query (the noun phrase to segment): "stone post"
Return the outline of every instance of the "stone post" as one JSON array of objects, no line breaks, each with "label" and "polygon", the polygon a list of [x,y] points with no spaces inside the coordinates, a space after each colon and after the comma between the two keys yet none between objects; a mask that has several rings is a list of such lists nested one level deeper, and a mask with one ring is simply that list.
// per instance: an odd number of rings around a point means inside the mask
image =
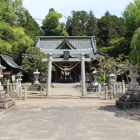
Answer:
[{"label": "stone post", "polygon": [[16,90],[16,85],[17,84],[13,83],[13,91],[15,94]]},{"label": "stone post", "polygon": [[98,87],[98,91],[101,92],[101,84],[99,82]]},{"label": "stone post", "polygon": [[116,82],[114,80],[113,87],[113,94],[115,97],[116,93]]},{"label": "stone post", "polygon": [[85,64],[84,57],[85,59],[84,54],[81,54],[81,70],[82,84],[82,96],[86,96],[86,92],[85,79]]},{"label": "stone post", "polygon": [[113,86],[110,86],[110,98],[113,99]]},{"label": "stone post", "polygon": [[19,89],[18,78],[16,81],[16,93],[18,97],[19,95]]},{"label": "stone post", "polygon": [[109,87],[105,86],[105,100],[107,100],[108,92],[108,88]]},{"label": "stone post", "polygon": [[124,95],[125,91],[125,83],[123,79],[122,81],[122,92]]},{"label": "stone post", "polygon": [[48,70],[47,83],[47,88],[46,95],[49,96],[50,96],[51,80],[52,72],[52,54],[49,54],[48,61]]},{"label": "stone post", "polygon": [[24,89],[25,91],[24,98],[26,101],[27,97],[27,87],[25,85]]},{"label": "stone post", "polygon": [[10,93],[13,93],[12,83],[10,83]]},{"label": "stone post", "polygon": [[9,79],[7,82],[7,94],[9,94]]},{"label": "stone post", "polygon": [[20,85],[19,90],[19,99],[22,100],[22,90],[21,89],[22,87]]},{"label": "stone post", "polygon": [[119,86],[119,94],[121,94],[121,84],[117,85]]}]

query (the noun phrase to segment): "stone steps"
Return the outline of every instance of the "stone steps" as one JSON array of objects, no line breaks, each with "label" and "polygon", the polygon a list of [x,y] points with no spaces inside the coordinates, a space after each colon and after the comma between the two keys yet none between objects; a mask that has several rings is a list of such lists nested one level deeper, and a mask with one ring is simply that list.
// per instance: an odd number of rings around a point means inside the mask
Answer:
[{"label": "stone steps", "polygon": [[43,95],[45,96],[41,95],[42,96],[36,95],[37,96],[33,95],[28,95],[27,98],[32,99],[81,99],[81,97],[69,96],[49,96]]},{"label": "stone steps", "polygon": [[67,88],[72,88],[76,87],[76,83],[55,83],[55,87],[58,88],[64,88],[62,87]]}]

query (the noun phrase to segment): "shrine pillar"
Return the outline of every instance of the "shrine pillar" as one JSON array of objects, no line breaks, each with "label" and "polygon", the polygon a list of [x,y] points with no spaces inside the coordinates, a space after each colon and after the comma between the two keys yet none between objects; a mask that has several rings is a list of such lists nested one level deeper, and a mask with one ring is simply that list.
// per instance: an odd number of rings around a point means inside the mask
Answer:
[{"label": "shrine pillar", "polygon": [[52,72],[52,54],[50,52],[48,59],[48,72],[47,77],[48,75],[47,80],[47,88],[46,95],[49,96],[50,96],[51,80]]},{"label": "shrine pillar", "polygon": [[82,86],[82,96],[86,96],[86,92],[85,79],[85,60],[84,62],[85,57],[84,54],[81,54],[81,72]]}]

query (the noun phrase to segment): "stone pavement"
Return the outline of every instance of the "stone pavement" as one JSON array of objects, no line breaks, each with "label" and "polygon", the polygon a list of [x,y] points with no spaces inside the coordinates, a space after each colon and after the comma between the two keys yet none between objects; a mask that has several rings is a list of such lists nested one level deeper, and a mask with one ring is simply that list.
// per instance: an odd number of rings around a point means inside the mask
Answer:
[{"label": "stone pavement", "polygon": [[[57,84],[57,86],[53,88],[51,88],[50,96],[48,97],[46,95],[46,91],[43,91],[42,93],[39,91],[28,91],[28,98],[37,98],[39,97],[42,98],[40,97],[44,98],[60,98],[58,99],[63,98],[67,99],[72,98],[81,98],[82,94],[81,88],[78,87],[77,89],[75,86],[77,84],[73,83],[75,84]],[[92,98],[96,98],[99,97],[94,94],[86,94],[88,95],[84,98],[88,97]]]},{"label": "stone pavement", "polygon": [[119,109],[115,107],[115,100],[110,100],[104,101],[106,100],[90,99],[29,99],[25,100],[16,100],[16,106],[8,109],[2,113],[0,113],[0,140],[132,140],[132,139],[136,140],[140,140],[140,124],[139,120],[125,112],[125,111]]}]

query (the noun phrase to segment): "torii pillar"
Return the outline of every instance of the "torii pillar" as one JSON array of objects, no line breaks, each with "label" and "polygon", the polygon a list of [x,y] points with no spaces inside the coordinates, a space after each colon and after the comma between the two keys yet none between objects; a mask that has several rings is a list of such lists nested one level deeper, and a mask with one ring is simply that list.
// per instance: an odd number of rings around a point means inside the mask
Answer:
[{"label": "torii pillar", "polygon": [[84,58],[85,58],[84,54],[81,54],[81,71],[82,85],[82,96],[85,96],[86,95],[86,91],[85,80],[85,63]]},{"label": "torii pillar", "polygon": [[49,96],[50,96],[50,92],[51,82],[52,68],[52,54],[50,52],[48,59],[48,73],[47,82],[47,86],[46,95]]}]

